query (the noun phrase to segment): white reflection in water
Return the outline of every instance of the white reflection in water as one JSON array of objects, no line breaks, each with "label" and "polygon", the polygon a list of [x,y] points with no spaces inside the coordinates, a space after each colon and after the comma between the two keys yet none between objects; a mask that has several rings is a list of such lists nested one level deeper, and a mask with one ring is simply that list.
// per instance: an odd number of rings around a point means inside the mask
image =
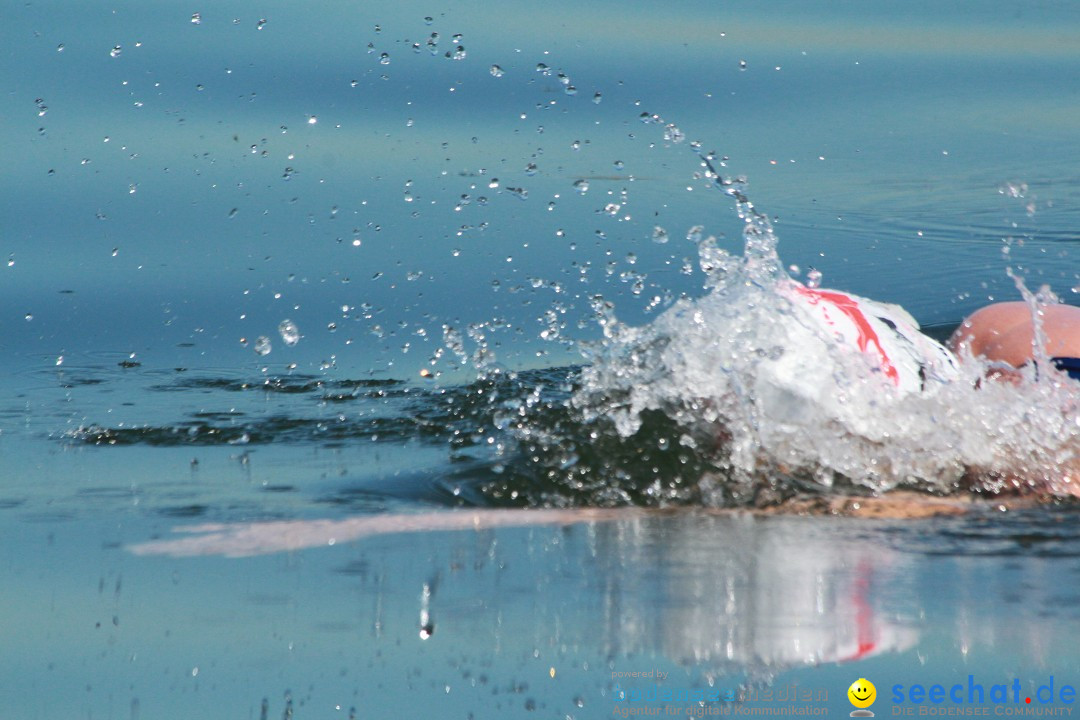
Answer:
[{"label": "white reflection in water", "polygon": [[[733,669],[737,667],[773,670],[802,665],[859,660],[912,647],[917,643],[916,607],[895,608],[895,598],[912,597],[911,557],[856,541],[807,521],[757,518],[749,515],[659,514],[633,510],[585,509],[581,510],[489,510],[353,517],[341,520],[289,521],[203,525],[178,528],[184,537],[140,543],[129,548],[137,555],[241,557],[330,546],[377,536],[452,531],[479,534],[518,527],[583,526],[584,531],[561,535],[543,545],[556,556],[545,560],[514,558],[529,563],[548,601],[539,611],[546,627],[579,628],[594,638],[607,653],[660,652],[673,660]],[[432,636],[438,610],[427,578],[420,596],[421,638]],[[514,600],[510,596],[486,598],[489,614]],[[566,588],[566,574],[584,578],[585,587]],[[580,597],[581,603],[564,604],[564,592]],[[448,586],[440,594],[454,594]]]}]

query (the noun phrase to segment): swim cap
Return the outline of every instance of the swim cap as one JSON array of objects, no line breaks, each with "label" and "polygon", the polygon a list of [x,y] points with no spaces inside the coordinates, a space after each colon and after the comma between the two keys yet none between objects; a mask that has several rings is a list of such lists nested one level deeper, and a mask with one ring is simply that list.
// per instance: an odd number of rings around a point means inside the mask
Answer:
[{"label": "swim cap", "polygon": [[902,393],[926,390],[928,383],[948,381],[957,374],[956,360],[951,352],[919,331],[918,323],[901,307],[878,302],[840,291],[805,287],[798,283],[792,283],[789,293],[784,293],[792,301],[795,313],[808,322],[815,323],[835,338],[839,344],[855,348],[864,353],[885,379]]},{"label": "swim cap", "polygon": [[783,352],[777,357],[761,361],[754,386],[760,409],[767,416],[782,423],[811,424],[827,420],[839,420],[855,433],[874,425],[871,416],[880,402],[919,392],[928,392],[955,377],[958,371],[955,357],[949,350],[920,332],[916,321],[902,308],[834,290],[809,288],[793,280],[781,283],[778,293],[789,301],[789,311],[778,321],[784,337]]}]

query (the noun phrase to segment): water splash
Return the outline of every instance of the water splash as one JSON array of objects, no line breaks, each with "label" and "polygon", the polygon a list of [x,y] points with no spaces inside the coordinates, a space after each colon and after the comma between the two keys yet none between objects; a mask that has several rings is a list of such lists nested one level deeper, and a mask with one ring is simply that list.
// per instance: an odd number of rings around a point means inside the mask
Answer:
[{"label": "water splash", "polygon": [[[880,366],[823,327],[808,322],[797,301],[807,287],[788,275],[777,252],[777,238],[768,217],[755,208],[745,191],[745,179],[720,177],[710,156],[702,156],[701,178],[711,180],[732,200],[743,225],[743,254],[732,256],[696,225],[687,236],[699,242],[699,263],[706,276],[704,296],[679,300],[650,324],[634,327],[619,322],[612,302],[594,295],[591,306],[603,340],[578,345],[587,362],[563,403],[531,400],[511,408],[499,426],[515,437],[499,466],[503,478],[484,487],[489,497],[554,504],[699,503],[710,505],[768,504],[800,492],[885,492],[901,486],[940,493],[1013,491],[1073,495],[1074,449],[1080,439],[1080,392],[1057,371],[1029,372],[1016,384],[987,381],[988,365],[968,356],[959,368],[927,338],[916,338],[941,360],[928,362],[920,392],[901,391],[885,380]],[[1045,290],[1033,296],[1020,283],[1038,323],[1039,307],[1055,299]],[[918,324],[898,307],[880,305],[883,311],[916,329]],[[818,285],[821,273],[812,269],[809,285]],[[657,115],[647,120],[671,128]]]}]

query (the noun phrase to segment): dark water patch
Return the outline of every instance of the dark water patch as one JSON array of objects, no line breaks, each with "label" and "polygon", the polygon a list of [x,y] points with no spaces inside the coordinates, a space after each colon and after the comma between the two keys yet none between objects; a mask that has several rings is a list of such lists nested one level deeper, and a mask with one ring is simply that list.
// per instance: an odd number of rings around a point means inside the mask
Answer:
[{"label": "dark water patch", "polygon": [[166,447],[186,446],[266,445],[272,443],[316,443],[331,447],[344,441],[371,440],[395,441],[419,437],[442,439],[447,436],[446,428],[435,425],[421,418],[400,417],[382,417],[353,419],[331,418],[299,418],[282,415],[235,424],[216,424],[212,422],[185,421],[176,425],[127,427],[107,427],[91,425],[64,433],[63,439],[69,442],[102,446],[131,446],[136,445]]},{"label": "dark water patch", "polygon": [[104,487],[80,488],[76,490],[76,496],[83,499],[92,499],[113,500],[129,498],[137,493],[132,487],[110,486]]},{"label": "dark water patch", "polygon": [[293,376],[268,378],[260,380],[253,380],[222,377],[186,377],[164,384],[155,385],[149,389],[160,392],[180,392],[188,390],[200,390],[238,392],[260,391],[266,393],[291,394],[307,394],[323,390],[356,393],[404,385],[403,381],[390,379],[332,380],[310,375],[295,375]]},{"label": "dark water patch", "polygon": [[191,417],[201,421],[230,421],[244,417],[246,413],[234,410],[220,412],[210,411],[203,411],[191,413]]},{"label": "dark water patch", "polygon": [[20,516],[23,521],[38,524],[57,524],[70,522],[76,520],[76,513],[69,511],[41,511],[37,512],[27,513]]},{"label": "dark water patch", "polygon": [[471,493],[462,493],[455,482],[449,481],[439,473],[417,472],[367,480],[360,484],[351,484],[336,488],[316,499],[317,503],[331,506],[352,513],[362,514],[385,512],[390,505],[401,504],[411,508],[420,505],[432,505],[442,507],[482,506],[492,504],[488,500]]},{"label": "dark water patch", "polygon": [[370,562],[365,558],[358,558],[338,567],[333,571],[338,574],[359,577],[365,580],[373,570]]},{"label": "dark water patch", "polygon": [[[255,419],[243,410],[199,410],[174,423],[109,427],[93,424],[62,434],[64,440],[97,445],[185,445],[262,444],[274,442],[331,442],[347,440],[399,440],[417,437],[450,442],[455,446],[464,447],[483,442],[485,433],[493,432],[494,414],[499,398],[519,398],[522,392],[535,392],[539,387],[535,373],[524,373],[511,380],[484,381],[450,388],[424,388],[408,387],[398,380],[361,380],[325,381],[321,379],[301,378],[276,379],[260,385],[223,378],[184,378],[163,387],[171,391],[201,389],[231,392],[268,389],[275,393],[311,395],[311,408],[320,408],[328,390],[336,391],[340,399],[369,401],[354,414],[314,417],[281,413]],[[565,377],[566,370],[544,371]]]},{"label": "dark water patch", "polygon": [[[256,446],[272,444],[312,444],[333,449],[361,442],[400,447],[409,440],[446,449],[448,464],[439,470],[373,481],[326,495],[319,502],[364,512],[391,498],[449,506],[567,507],[574,506],[708,506],[765,505],[783,500],[802,487],[798,478],[765,472],[749,494],[728,481],[730,470],[725,464],[724,437],[713,425],[684,426],[677,418],[687,413],[661,410],[644,411],[640,428],[631,435],[620,434],[606,416],[587,420],[573,402],[581,375],[580,365],[518,372],[500,372],[469,384],[446,387],[411,387],[395,380],[331,381],[305,376],[278,379],[266,386],[228,378],[178,378],[167,386],[171,390],[236,392],[274,388],[271,392],[309,398],[314,417],[292,407],[261,417],[239,409],[202,409],[172,423],[113,426],[89,424],[61,435],[63,442],[100,446]],[[328,416],[324,402],[327,392],[346,390],[355,406]]]},{"label": "dark water patch", "polygon": [[925,528],[917,532],[909,527],[898,527],[898,549],[926,555],[959,557],[1014,558],[1035,557],[1080,557],[1080,500],[1063,499],[1045,507],[1013,510],[1002,512],[993,506],[977,507],[968,516],[931,523],[932,533]]},{"label": "dark water patch", "polygon": [[167,517],[176,518],[195,518],[205,516],[209,510],[208,506],[200,504],[190,504],[186,505],[158,508],[157,514]]},{"label": "dark water patch", "polygon": [[102,378],[83,377],[71,376],[66,376],[60,381],[60,386],[64,388],[73,388],[83,386],[92,386],[104,384],[106,380]]}]

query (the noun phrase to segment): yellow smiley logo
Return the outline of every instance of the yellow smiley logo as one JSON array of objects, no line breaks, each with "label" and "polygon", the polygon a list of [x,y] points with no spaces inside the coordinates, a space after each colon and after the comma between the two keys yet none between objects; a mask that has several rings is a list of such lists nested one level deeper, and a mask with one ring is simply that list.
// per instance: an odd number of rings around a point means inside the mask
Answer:
[{"label": "yellow smiley logo", "polygon": [[867,708],[873,704],[876,698],[876,689],[874,685],[864,678],[860,678],[851,685],[848,690],[848,697],[853,706],[857,708],[863,709]]}]

